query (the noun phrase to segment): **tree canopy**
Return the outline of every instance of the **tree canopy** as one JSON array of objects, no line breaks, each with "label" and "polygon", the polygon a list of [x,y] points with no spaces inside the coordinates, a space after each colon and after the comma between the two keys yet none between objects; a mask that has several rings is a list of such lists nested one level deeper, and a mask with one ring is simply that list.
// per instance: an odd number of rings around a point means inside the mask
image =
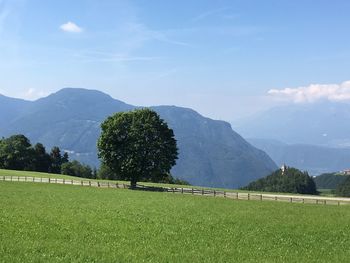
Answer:
[{"label": "tree canopy", "polygon": [[15,135],[5,138],[0,139],[0,169],[22,170],[54,173],[58,173],[88,178],[95,178],[97,173],[94,173],[90,166],[81,164],[77,161],[69,162],[69,158],[68,153],[61,154],[60,148],[56,146],[51,149],[50,153],[47,153],[44,144],[38,143],[32,146],[28,138],[21,134]]},{"label": "tree canopy", "polygon": [[337,196],[348,197],[350,197],[350,176],[345,176],[344,175],[345,179],[342,183],[338,185],[335,192]]},{"label": "tree canopy", "polygon": [[314,181],[315,181],[317,188],[322,189],[335,189],[346,180],[347,176],[344,175],[339,173],[325,173],[315,177]]},{"label": "tree canopy", "polygon": [[295,168],[287,167],[283,173],[281,169],[277,170],[270,175],[264,178],[259,179],[253,182],[252,182],[241,189],[248,190],[256,191],[279,192],[291,193],[308,194],[318,194],[315,183],[312,177],[309,176],[307,172],[303,172]]},{"label": "tree canopy", "polygon": [[119,112],[107,118],[101,125],[102,132],[98,142],[98,155],[104,165],[110,168],[116,176],[121,179],[130,180],[132,188],[136,187],[136,182],[143,180],[150,180],[155,181],[160,180],[168,175],[170,170],[176,163],[178,152],[176,141],[174,135],[173,130],[169,128],[166,122],[160,118],[158,114],[154,111],[149,109],[139,109],[127,112]]},{"label": "tree canopy", "polygon": [[14,135],[8,138],[4,138],[0,140],[0,168],[7,169],[12,169],[23,170],[29,168],[31,164],[31,157],[33,153],[29,139],[22,135]]}]

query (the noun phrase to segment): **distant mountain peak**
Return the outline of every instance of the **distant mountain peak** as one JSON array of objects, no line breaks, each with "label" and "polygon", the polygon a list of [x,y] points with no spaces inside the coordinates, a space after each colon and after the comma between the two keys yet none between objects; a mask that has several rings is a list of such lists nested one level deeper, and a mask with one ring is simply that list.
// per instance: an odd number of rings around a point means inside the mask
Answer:
[{"label": "distant mountain peak", "polygon": [[65,87],[67,88],[63,88],[56,92],[49,95],[48,97],[53,96],[96,96],[96,98],[100,98],[102,97],[112,99],[112,97],[104,92],[92,89],[77,88]]}]

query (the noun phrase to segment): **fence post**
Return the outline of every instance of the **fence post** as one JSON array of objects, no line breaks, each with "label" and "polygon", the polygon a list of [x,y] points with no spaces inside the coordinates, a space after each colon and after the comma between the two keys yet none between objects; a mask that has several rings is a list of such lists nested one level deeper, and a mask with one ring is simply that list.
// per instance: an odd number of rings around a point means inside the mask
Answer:
[{"label": "fence post", "polygon": [[194,193],[194,189],[192,187],[192,196]]},{"label": "fence post", "polygon": [[109,182],[107,182],[107,186],[109,189],[110,185]]},{"label": "fence post", "polygon": [[293,200],[291,196],[290,200],[291,204]]},{"label": "fence post", "polygon": [[224,190],[224,196],[226,199],[226,192]]},{"label": "fence post", "polygon": [[275,201],[277,201],[277,196],[275,196]]},{"label": "fence post", "polygon": [[89,179],[89,185],[91,188],[91,181]]},{"label": "fence post", "polygon": [[12,175],[11,177],[11,182],[12,180]]},{"label": "fence post", "polygon": [[305,199],[303,197],[302,201],[303,205],[305,203]]},{"label": "fence post", "polygon": [[204,189],[202,189],[202,195],[204,195]]},{"label": "fence post", "polygon": [[181,188],[181,192],[183,195],[183,188]]},{"label": "fence post", "polygon": [[324,200],[324,205],[326,205],[326,200]]},{"label": "fence post", "polygon": [[246,200],[250,200],[250,193],[248,193],[247,197],[248,199]]},{"label": "fence post", "polygon": [[216,191],[214,189],[214,198],[216,195]]},{"label": "fence post", "polygon": [[236,197],[237,201],[239,198],[239,194],[240,193],[236,192]]},{"label": "fence post", "polygon": [[32,177],[32,181],[34,182],[34,177]]},{"label": "fence post", "polygon": [[65,179],[63,179],[63,184],[65,184]]},{"label": "fence post", "polygon": [[338,201],[338,206],[340,206],[340,201]]},{"label": "fence post", "polygon": [[50,183],[50,178],[48,178],[48,182]]},{"label": "fence post", "polygon": [[262,201],[262,194],[260,194],[260,201]]}]

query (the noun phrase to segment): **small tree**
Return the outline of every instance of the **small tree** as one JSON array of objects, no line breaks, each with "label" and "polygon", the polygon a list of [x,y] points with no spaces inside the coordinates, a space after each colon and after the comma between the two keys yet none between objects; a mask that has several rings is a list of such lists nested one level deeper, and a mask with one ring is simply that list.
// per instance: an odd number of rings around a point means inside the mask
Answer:
[{"label": "small tree", "polygon": [[115,174],[119,178],[131,181],[131,188],[135,188],[137,181],[143,180],[147,180],[153,177],[160,178],[170,172],[171,167],[175,165],[178,153],[176,142],[174,135],[173,130],[168,127],[167,123],[162,120],[157,113],[149,109],[139,109],[128,112],[121,112],[109,117],[101,124],[102,132],[98,142],[98,155],[104,165],[108,166]]},{"label": "small tree", "polygon": [[50,170],[51,162],[51,158],[49,154],[46,151],[45,147],[40,143],[38,143],[34,145],[32,152],[33,157],[32,158],[30,170],[42,172],[47,172]]},{"label": "small tree", "polygon": [[60,148],[56,146],[54,146],[51,150],[50,154],[51,160],[51,171],[49,172],[59,174],[61,173],[61,166],[63,162],[63,157],[62,157]]}]

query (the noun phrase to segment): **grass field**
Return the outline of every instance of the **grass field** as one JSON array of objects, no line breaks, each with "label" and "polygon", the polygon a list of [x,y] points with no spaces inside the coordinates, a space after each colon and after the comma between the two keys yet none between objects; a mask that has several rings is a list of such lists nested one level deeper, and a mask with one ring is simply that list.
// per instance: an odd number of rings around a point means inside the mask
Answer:
[{"label": "grass field", "polygon": [[247,201],[235,201],[226,199],[152,192],[92,188],[75,186],[9,182],[0,182],[0,262],[7,262],[349,262],[350,254],[350,206],[323,206],[269,202]]},{"label": "grass field", "polygon": [[38,172],[24,171],[10,170],[0,169],[0,176],[22,176],[33,177],[52,178],[73,179],[77,179],[77,177],[65,175],[57,174],[44,173]]},{"label": "grass field", "polygon": [[[59,174],[44,173],[36,172],[24,171],[10,170],[0,169],[0,176],[22,176],[33,177],[52,178],[56,178],[72,180],[87,180],[96,181],[95,179],[88,179],[77,177]],[[140,184],[148,186],[165,187],[180,187],[189,188],[193,187],[197,189],[205,189],[218,190],[230,192],[253,193],[265,193],[267,194],[271,192],[263,192],[251,191],[235,189],[213,188],[207,187],[193,186],[183,185],[165,184],[145,182],[137,182]],[[335,196],[328,193],[330,192],[322,188],[321,195],[324,196]],[[102,180],[108,182],[116,182],[129,184],[131,182],[122,181]],[[288,193],[270,193],[272,194],[291,195]],[[99,179],[97,181],[103,181]],[[299,195],[298,193],[293,195]]]}]

